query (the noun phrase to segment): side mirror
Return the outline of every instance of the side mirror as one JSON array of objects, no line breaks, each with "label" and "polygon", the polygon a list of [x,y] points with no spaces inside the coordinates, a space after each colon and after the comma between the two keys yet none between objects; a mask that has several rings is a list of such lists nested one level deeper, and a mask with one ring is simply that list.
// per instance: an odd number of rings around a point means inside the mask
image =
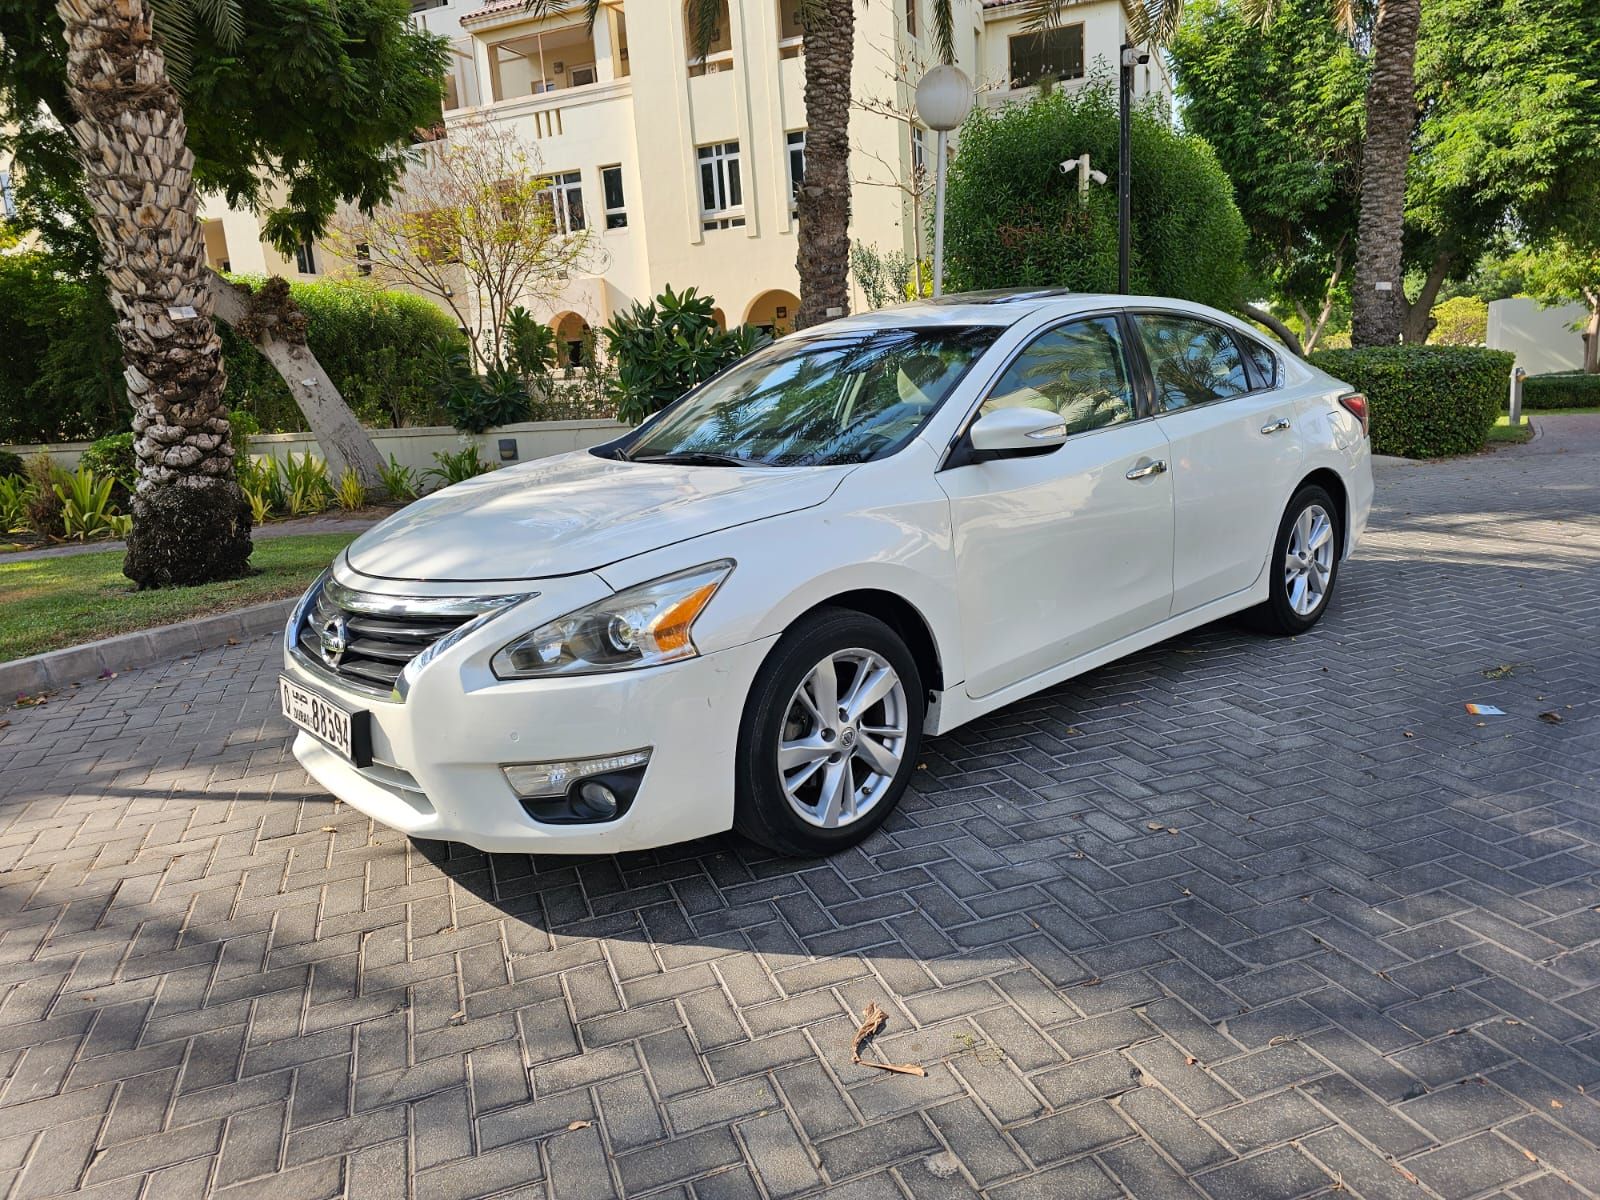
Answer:
[{"label": "side mirror", "polygon": [[1067,438],[1067,427],[1062,417],[1056,412],[1026,407],[1009,407],[994,410],[982,416],[970,427],[968,436],[973,452],[984,457],[996,457],[1047,452],[1061,445]]}]

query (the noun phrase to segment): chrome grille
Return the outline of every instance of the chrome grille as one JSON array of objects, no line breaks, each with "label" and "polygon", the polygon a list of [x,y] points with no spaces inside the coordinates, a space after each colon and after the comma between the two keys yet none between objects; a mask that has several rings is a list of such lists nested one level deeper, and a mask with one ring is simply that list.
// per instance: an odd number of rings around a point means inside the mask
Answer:
[{"label": "chrome grille", "polygon": [[328,578],[310,599],[293,634],[293,647],[299,659],[315,670],[364,691],[390,696],[405,666],[428,648],[465,625],[522,597],[395,597],[359,592]]}]

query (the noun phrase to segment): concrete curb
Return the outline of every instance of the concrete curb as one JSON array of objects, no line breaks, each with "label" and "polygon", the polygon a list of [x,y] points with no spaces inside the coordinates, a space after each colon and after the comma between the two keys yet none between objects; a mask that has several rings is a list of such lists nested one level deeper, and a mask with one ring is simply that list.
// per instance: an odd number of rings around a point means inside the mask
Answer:
[{"label": "concrete curb", "polygon": [[0,664],[0,705],[10,704],[17,695],[31,695],[99,677],[106,671],[119,672],[226,645],[230,638],[242,640],[281,630],[298,597],[258,604],[197,619],[121,635],[81,645],[48,652]]}]

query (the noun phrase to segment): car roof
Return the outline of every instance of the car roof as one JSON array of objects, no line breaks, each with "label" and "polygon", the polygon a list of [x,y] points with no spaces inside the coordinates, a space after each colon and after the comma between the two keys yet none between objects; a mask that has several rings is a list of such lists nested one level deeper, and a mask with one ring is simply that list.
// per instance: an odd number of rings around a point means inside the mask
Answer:
[{"label": "car roof", "polygon": [[924,298],[880,309],[861,312],[812,327],[816,330],[842,331],[880,328],[978,326],[1008,327],[1046,309],[1064,316],[1077,312],[1111,307],[1154,308],[1185,312],[1240,328],[1237,318],[1194,302],[1170,297],[1078,292],[1062,288],[1018,288],[951,293],[935,298]]}]

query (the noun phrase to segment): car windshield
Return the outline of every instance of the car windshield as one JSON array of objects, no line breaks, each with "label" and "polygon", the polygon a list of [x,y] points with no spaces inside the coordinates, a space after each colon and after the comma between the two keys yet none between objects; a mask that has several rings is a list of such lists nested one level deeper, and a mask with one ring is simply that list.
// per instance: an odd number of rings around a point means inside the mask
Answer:
[{"label": "car windshield", "polygon": [[740,362],[644,427],[625,450],[633,461],[675,461],[699,465],[764,466],[826,465],[865,462],[892,454],[911,440],[1002,330],[996,326],[857,330],[790,336]]}]

